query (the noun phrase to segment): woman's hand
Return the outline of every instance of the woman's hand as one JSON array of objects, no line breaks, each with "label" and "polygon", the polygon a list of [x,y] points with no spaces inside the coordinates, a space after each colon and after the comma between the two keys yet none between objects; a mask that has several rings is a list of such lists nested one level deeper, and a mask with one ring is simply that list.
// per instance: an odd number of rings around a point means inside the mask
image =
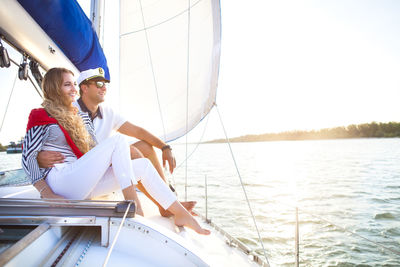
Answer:
[{"label": "woman's hand", "polygon": [[45,189],[44,193],[43,191],[40,197],[43,199],[43,198],[48,199],[65,199],[65,198],[61,196],[56,194],[50,189],[48,193]]},{"label": "woman's hand", "polygon": [[41,198],[52,199],[63,199],[65,198],[61,196],[54,193],[50,187],[48,185],[44,179],[42,179],[40,180],[34,184],[34,186],[39,192]]}]

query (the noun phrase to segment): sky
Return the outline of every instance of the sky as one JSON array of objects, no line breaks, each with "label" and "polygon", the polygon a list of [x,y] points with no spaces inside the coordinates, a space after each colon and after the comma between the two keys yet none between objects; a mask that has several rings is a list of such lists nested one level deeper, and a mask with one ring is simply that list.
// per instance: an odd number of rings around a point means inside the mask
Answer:
[{"label": "sky", "polygon": [[[400,1],[378,0],[285,1],[249,0],[245,1],[233,0],[221,0],[222,33],[221,58],[217,99],[218,110],[229,137],[244,135],[277,132],[291,130],[303,130],[316,129],[377,121],[377,122],[400,121],[400,49]],[[24,82],[17,81],[0,134],[0,143],[4,144],[23,136],[29,110],[40,105],[40,97]],[[0,122],[1,124],[17,69],[13,69],[0,69]],[[219,138],[223,136],[218,113],[212,110],[204,140]],[[195,139],[200,137],[207,118],[190,134]],[[18,63],[21,57],[17,55],[13,57]]]},{"label": "sky", "polygon": [[400,115],[400,50],[400,1],[357,1],[353,0],[315,1],[246,1],[246,6],[240,1],[232,1],[222,1],[222,50],[218,96],[217,100],[232,136],[236,136],[249,133],[262,133],[298,129],[316,129],[375,121],[399,121]]}]

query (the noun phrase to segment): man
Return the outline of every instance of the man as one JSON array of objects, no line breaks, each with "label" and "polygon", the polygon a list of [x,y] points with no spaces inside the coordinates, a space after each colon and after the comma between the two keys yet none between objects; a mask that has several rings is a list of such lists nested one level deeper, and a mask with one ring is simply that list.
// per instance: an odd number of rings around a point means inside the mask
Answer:
[{"label": "man", "polygon": [[[171,174],[177,165],[170,146],[146,130],[129,122],[122,116],[115,112],[109,107],[100,105],[105,99],[107,89],[105,84],[109,82],[104,76],[104,70],[99,68],[83,71],[78,78],[77,82],[80,89],[80,98],[74,103],[82,112],[87,112],[93,123],[95,130],[97,142],[101,142],[111,136],[115,130],[122,134],[137,138],[139,141],[131,145],[131,158],[134,159],[142,157],[148,158],[152,163],[162,179],[166,182],[166,178],[156,153],[154,147],[158,148],[162,150],[162,155],[163,167],[168,163]],[[57,163],[62,163],[64,159],[60,153],[49,151],[43,151],[38,153],[37,159],[40,167],[50,167]],[[170,216],[171,214],[156,203],[139,182],[138,188],[157,204],[162,216]],[[196,203],[193,200],[188,202],[180,202],[187,210],[191,211]]]}]

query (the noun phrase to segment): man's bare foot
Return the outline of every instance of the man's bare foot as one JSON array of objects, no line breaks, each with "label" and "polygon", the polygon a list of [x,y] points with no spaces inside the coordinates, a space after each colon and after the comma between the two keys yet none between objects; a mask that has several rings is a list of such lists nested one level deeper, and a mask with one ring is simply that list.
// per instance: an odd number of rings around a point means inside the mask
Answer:
[{"label": "man's bare foot", "polygon": [[175,225],[180,226],[184,226],[188,227],[192,229],[198,233],[204,235],[209,235],[210,231],[201,227],[199,223],[196,220],[183,206],[180,202],[176,201],[175,201],[168,207],[168,211],[170,211],[173,215],[174,213],[174,219]]},{"label": "man's bare foot", "polygon": [[[180,202],[185,209],[191,214],[194,216],[197,216],[197,214],[193,212],[193,210],[194,206],[198,203],[195,201],[186,201],[188,202],[183,201],[181,202]],[[160,207],[159,210],[161,216],[165,217],[169,217],[173,216],[173,214],[167,210],[164,209]]]},{"label": "man's bare foot", "polygon": [[185,213],[187,214],[181,216],[177,215],[175,215],[174,221],[176,226],[184,226],[188,227],[192,229],[198,233],[204,235],[209,235],[211,232],[209,230],[202,228],[196,220],[188,213]]}]

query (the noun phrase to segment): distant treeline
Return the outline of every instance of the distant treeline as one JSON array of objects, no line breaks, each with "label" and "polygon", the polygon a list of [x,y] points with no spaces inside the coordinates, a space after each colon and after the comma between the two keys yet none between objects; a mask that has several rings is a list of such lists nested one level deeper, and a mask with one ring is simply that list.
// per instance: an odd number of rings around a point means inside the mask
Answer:
[{"label": "distant treeline", "polygon": [[0,142],[0,152],[5,151],[6,151],[7,147],[2,145]]},{"label": "distant treeline", "polygon": [[[292,140],[308,140],[329,139],[352,138],[387,138],[400,137],[400,122],[379,123],[373,122],[372,123],[368,123],[356,125],[352,125],[332,128],[327,128],[319,130],[303,131],[295,130],[297,131],[290,131],[278,133],[271,133],[256,135],[247,135],[230,139],[231,142],[250,142],[269,141]],[[210,141],[206,143],[213,143],[226,142],[225,138],[216,140]]]}]

